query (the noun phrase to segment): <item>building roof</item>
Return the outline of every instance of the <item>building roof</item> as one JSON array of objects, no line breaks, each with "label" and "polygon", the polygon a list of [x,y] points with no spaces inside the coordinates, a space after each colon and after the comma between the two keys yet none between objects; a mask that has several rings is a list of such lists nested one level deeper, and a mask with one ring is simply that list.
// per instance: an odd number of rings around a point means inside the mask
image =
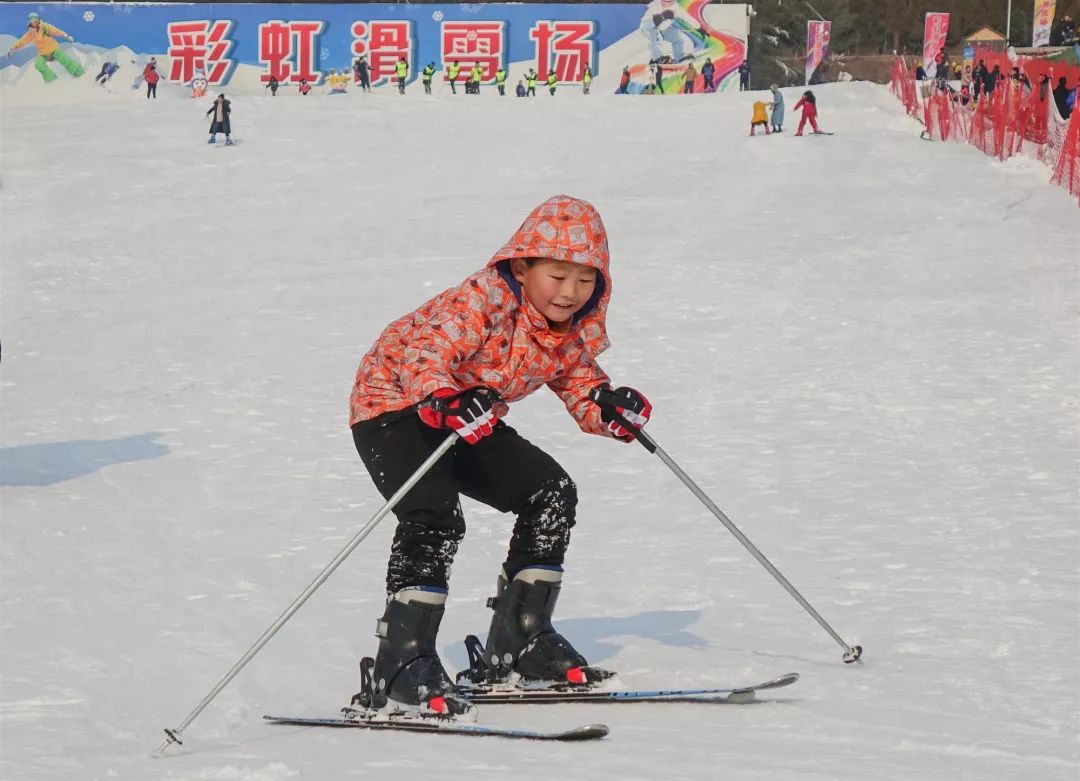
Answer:
[{"label": "building roof", "polygon": [[979,28],[964,38],[963,41],[1005,41],[1005,36],[989,26],[984,26]]}]

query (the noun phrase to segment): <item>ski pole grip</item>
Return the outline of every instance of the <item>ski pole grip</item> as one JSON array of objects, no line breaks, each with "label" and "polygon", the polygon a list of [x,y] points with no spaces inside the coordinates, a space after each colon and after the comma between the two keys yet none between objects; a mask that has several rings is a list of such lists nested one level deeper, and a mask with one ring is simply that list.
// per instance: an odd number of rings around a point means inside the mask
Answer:
[{"label": "ski pole grip", "polygon": [[607,387],[597,385],[589,394],[589,398],[598,406],[628,431],[633,432],[635,440],[651,453],[656,453],[657,444],[639,427],[631,423],[617,411],[617,398],[615,393]]}]

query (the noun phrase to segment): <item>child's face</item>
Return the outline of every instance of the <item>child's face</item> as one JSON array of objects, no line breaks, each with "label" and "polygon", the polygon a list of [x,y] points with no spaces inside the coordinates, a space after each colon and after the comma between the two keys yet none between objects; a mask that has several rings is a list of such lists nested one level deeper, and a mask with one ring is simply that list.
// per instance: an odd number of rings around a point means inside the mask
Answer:
[{"label": "child's face", "polygon": [[569,327],[572,317],[588,302],[596,287],[598,271],[583,265],[548,259],[539,259],[529,266],[526,260],[518,258],[511,261],[511,269],[515,278],[521,285],[527,299],[548,321],[549,325],[556,330],[564,330]]}]

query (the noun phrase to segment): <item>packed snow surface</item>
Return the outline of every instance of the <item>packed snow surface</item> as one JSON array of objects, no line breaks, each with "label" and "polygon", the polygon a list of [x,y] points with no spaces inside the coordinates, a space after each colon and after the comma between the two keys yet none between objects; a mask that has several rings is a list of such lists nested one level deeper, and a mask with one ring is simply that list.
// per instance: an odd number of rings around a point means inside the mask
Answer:
[{"label": "packed snow surface", "polygon": [[[224,781],[431,777],[485,779],[1076,779],[1080,768],[1080,491],[1077,206],[1040,165],[995,163],[967,146],[926,143],[885,88],[859,83],[817,88],[824,137],[793,138],[798,89],[787,90],[787,132],[748,138],[751,104],[768,93],[657,99],[561,91],[531,100],[392,94],[235,99],[235,148],[206,145],[208,103],[168,89],[154,102],[129,89],[130,75],[81,104],[7,106],[2,115],[2,568],[0,572],[0,777],[14,779],[208,779]],[[419,735],[324,731],[262,724],[262,714],[333,715],[357,689],[357,660],[373,652],[393,519],[384,522],[187,730],[183,747],[153,759],[155,748],[382,504],[350,442],[346,402],[357,363],[385,324],[481,267],[539,201],[561,192],[592,200],[607,222],[612,252],[611,350],[600,359],[616,383],[642,388],[656,409],[648,430],[846,639],[866,647],[862,664],[842,665],[841,650],[658,460],[640,447],[584,435],[546,389],[515,406],[507,422],[559,459],[578,483],[580,503],[556,625],[596,664],[617,669],[627,687],[740,685],[796,670],[803,679],[753,705],[575,705],[483,708],[483,723],[549,729],[602,721],[612,734],[600,743],[557,745]],[[469,532],[457,560],[439,646],[452,671],[465,666],[464,634],[484,634],[512,519],[467,501]]]}]

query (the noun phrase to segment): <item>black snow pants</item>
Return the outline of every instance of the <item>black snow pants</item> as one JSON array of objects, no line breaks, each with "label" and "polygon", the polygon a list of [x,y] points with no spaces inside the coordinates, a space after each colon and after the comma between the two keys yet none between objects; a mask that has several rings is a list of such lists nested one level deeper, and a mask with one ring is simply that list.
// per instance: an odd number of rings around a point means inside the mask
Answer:
[{"label": "black snow pants", "polygon": [[[505,567],[510,577],[528,565],[561,566],[576,517],[576,486],[559,464],[549,455],[520,436],[514,429],[499,421],[493,433],[473,446],[459,440],[401,500],[394,510],[398,520],[387,570],[388,594],[412,586],[447,587],[449,571],[466,529],[459,497],[463,494],[502,512],[515,513],[516,517]],[[389,498],[450,433],[426,426],[412,408],[356,423],[352,428],[355,447],[382,496]]]}]

